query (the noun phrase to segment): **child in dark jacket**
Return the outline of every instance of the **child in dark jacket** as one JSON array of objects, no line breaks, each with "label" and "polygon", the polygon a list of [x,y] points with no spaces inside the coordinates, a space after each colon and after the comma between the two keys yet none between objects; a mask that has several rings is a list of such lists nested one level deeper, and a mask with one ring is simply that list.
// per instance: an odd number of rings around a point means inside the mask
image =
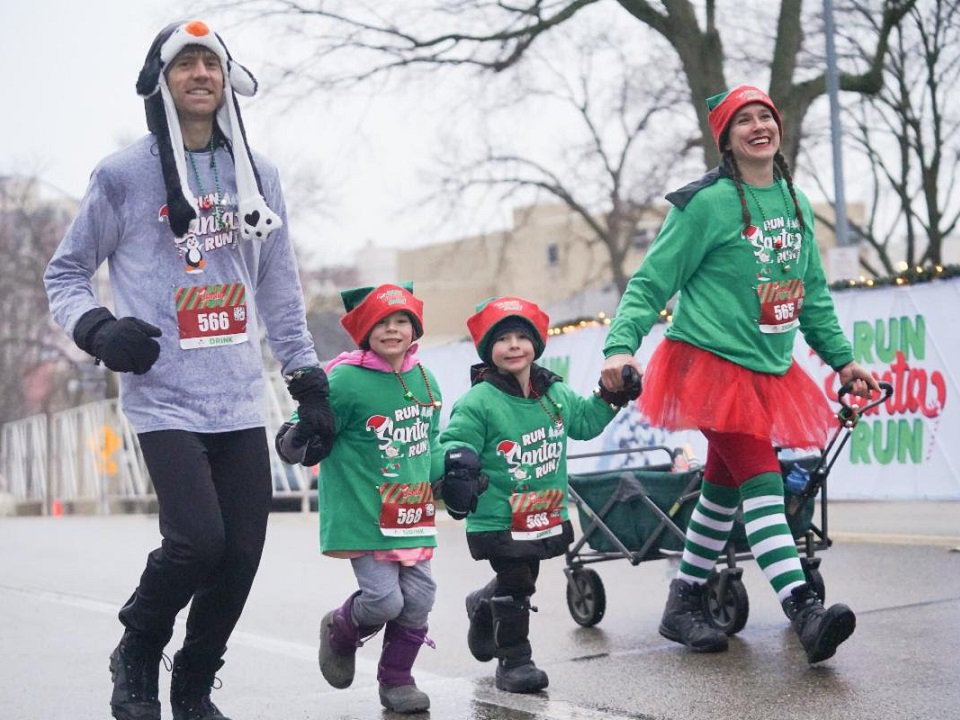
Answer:
[{"label": "child in dark jacket", "polygon": [[454,405],[448,427],[441,434],[440,442],[446,452],[445,472],[439,488],[452,517],[465,518],[468,544],[474,560],[488,560],[497,577],[465,599],[470,626],[467,642],[473,655],[482,662],[497,657],[496,686],[501,690],[520,693],[536,693],[549,685],[546,673],[534,665],[529,637],[530,597],[534,594],[541,560],[564,554],[573,537],[568,511],[566,450],[567,438],[586,440],[599,435],[621,407],[639,395],[639,376],[628,377],[628,388],[611,394],[601,385],[592,397],[580,397],[555,374],[533,362],[544,352],[549,318],[536,304],[518,297],[499,297],[481,305],[467,323],[482,362],[471,368],[472,387]]}]

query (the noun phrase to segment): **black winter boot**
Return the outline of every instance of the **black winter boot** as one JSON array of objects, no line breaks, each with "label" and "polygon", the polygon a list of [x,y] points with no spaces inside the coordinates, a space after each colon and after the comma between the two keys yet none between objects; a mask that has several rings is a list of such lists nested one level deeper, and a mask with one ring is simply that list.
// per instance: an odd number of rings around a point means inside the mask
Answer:
[{"label": "black winter boot", "polygon": [[496,591],[497,581],[495,577],[484,587],[469,594],[466,598],[465,604],[469,621],[468,640],[468,646],[472,655],[479,661],[486,662],[494,658],[496,646],[494,641],[492,613],[490,603]]},{"label": "black winter boot", "polygon": [[690,584],[678,578],[671,581],[668,598],[659,629],[660,634],[668,639],[685,645],[696,652],[718,652],[727,650],[728,642],[726,634],[710,625],[704,615],[703,602],[704,585]]},{"label": "black winter boot", "polygon": [[220,657],[202,658],[194,658],[184,655],[182,650],[175,654],[173,661],[170,695],[174,720],[228,720],[211,701],[210,693],[215,681],[215,673],[224,664]]},{"label": "black winter boot", "polygon": [[510,596],[493,598],[490,602],[492,612],[495,652],[498,662],[495,678],[496,687],[501,690],[514,693],[536,693],[546,688],[549,683],[548,675],[533,663],[531,646],[528,640],[530,607],[529,598],[517,599]]},{"label": "black winter boot", "polygon": [[835,604],[828,608],[824,608],[814,589],[809,584],[805,583],[791,590],[791,596],[782,602],[784,611],[791,622],[807,654],[807,661],[811,664],[823,661],[833,656],[837,647],[853,633],[856,625],[856,617],[852,610],[844,604]]},{"label": "black winter boot", "polygon": [[127,629],[118,645],[110,655],[109,667],[113,682],[113,688],[110,704],[113,717],[117,720],[161,720],[161,709],[158,697],[158,680],[162,649]]}]

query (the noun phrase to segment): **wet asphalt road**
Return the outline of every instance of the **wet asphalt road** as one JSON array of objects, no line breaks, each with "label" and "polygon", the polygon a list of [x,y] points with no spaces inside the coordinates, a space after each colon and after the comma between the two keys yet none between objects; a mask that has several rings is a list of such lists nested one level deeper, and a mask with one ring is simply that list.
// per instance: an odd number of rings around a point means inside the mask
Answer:
[{"label": "wet asphalt road", "polygon": [[[550,675],[550,688],[537,696],[517,696],[495,690],[492,665],[475,662],[466,650],[463,596],[491,576],[486,564],[470,560],[461,526],[445,518],[433,570],[440,587],[429,634],[438,648],[424,648],[414,670],[420,687],[431,695],[432,711],[414,717],[448,720],[751,719],[884,720],[960,718],[960,551],[960,503],[852,504],[841,512],[834,502],[831,525],[836,544],[821,555],[828,602],[844,601],[858,613],[858,630],[833,659],[811,668],[755,562],[745,562],[744,579],[750,599],[750,620],[723,655],[696,655],[658,636],[657,627],[672,570],[666,560],[633,565],[621,560],[596,565],[607,593],[607,615],[594,629],[574,624],[566,605],[562,557],[544,563],[531,624],[535,661]],[[132,589],[148,552],[159,541],[156,516],[68,517],[53,518],[0,518],[0,612],[3,616],[0,667],[0,719],[108,719],[110,684],[106,659],[121,634],[115,614]],[[324,682],[315,663],[318,619],[355,588],[349,564],[318,555],[316,514],[274,513],[264,558],[246,611],[231,642],[213,699],[232,720],[282,719],[393,719],[379,705],[376,682],[377,640],[358,651],[358,675],[351,689],[336,691]],[[169,674],[161,673],[161,694],[166,719]],[[183,638],[180,622],[173,643]]]}]

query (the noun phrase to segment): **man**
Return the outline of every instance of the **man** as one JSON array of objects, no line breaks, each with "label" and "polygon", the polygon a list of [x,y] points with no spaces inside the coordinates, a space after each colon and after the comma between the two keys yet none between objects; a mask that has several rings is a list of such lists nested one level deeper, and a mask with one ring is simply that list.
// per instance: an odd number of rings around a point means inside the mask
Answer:
[{"label": "man", "polygon": [[[272,491],[268,450],[263,417],[263,389],[259,323],[298,403],[300,443],[329,444],[334,419],[327,403],[327,384],[306,325],[294,253],[286,231],[284,203],[276,169],[263,158],[249,153],[234,93],[252,95],[257,87],[252,75],[232,59],[221,39],[200,21],[169,25],[154,39],[136,86],[145,103],[149,134],[96,167],[76,218],[48,266],[44,279],[53,315],[78,346],[121,375],[121,408],[134,426],[158,499],[161,546],[149,554],[139,585],[118,614],[125,631],[109,662],[114,685],[110,706],[116,720],[159,720],[158,677],[162,651],[171,637],[176,613],[191,602],[183,648],[174,655],[170,697],[174,720],[224,719],[209,697],[228,639],[243,609],[261,557]],[[116,317],[94,298],[91,277],[105,259],[108,263]]]}]

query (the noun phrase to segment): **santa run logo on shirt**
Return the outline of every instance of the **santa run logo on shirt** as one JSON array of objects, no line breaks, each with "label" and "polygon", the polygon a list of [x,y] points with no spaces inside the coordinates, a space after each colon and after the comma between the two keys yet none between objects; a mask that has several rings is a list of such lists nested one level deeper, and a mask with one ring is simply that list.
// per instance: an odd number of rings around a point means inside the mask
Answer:
[{"label": "santa run logo on shirt", "polygon": [[[217,204],[217,195],[212,193],[196,199],[198,203],[194,206],[197,211],[197,217],[191,220],[188,231],[183,237],[175,237],[174,242],[181,257],[185,257],[189,253],[205,254],[221,248],[234,245],[237,238],[237,215],[235,197],[225,193]],[[158,210],[157,222],[168,223],[169,207],[164,203]],[[195,267],[197,262],[187,263]]]},{"label": "santa run logo on shirt", "polygon": [[771,266],[775,263],[782,266],[798,260],[800,256],[803,237],[798,220],[794,218],[785,218],[781,216],[763,221],[762,227],[751,225],[745,229],[743,235],[753,248],[755,257],[761,268],[757,279],[768,280],[772,271]]},{"label": "santa run logo on shirt", "polygon": [[550,428],[540,427],[530,432],[522,434],[519,441],[509,439],[500,441],[497,446],[497,453],[504,457],[509,473],[517,483],[523,483],[533,479],[538,479],[556,471],[564,449],[563,440],[553,441],[563,432],[551,424]]},{"label": "santa run logo on shirt", "polygon": [[[894,392],[887,401],[866,412],[852,431],[849,446],[849,455],[851,464],[920,464],[930,458],[937,444],[940,421],[947,402],[947,384],[943,371],[929,367],[926,344],[927,334],[924,315],[915,315],[854,322],[852,335],[854,360],[871,370],[877,381],[891,383]],[[823,378],[823,389],[829,398],[835,398],[839,385],[836,372],[830,372]],[[846,397],[847,403],[863,402],[857,397]]]},{"label": "santa run logo on shirt", "polygon": [[384,465],[379,470],[384,477],[396,477],[399,473],[401,459],[421,455],[429,451],[429,438],[430,422],[435,408],[412,405],[399,408],[394,411],[393,417],[382,415],[369,416],[364,427],[375,436]]}]

